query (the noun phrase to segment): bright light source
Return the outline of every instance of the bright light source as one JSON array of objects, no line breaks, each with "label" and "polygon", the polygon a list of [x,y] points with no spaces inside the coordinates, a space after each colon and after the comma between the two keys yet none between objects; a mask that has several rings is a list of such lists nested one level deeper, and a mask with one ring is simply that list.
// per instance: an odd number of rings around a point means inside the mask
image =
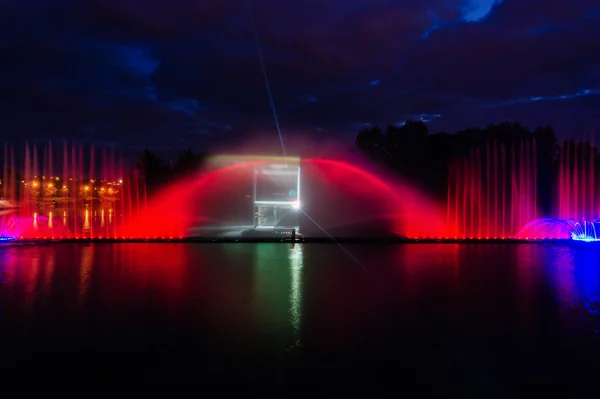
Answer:
[{"label": "bright light source", "polygon": [[293,203],[293,208],[298,210],[299,208],[300,210],[300,203],[297,201]]}]

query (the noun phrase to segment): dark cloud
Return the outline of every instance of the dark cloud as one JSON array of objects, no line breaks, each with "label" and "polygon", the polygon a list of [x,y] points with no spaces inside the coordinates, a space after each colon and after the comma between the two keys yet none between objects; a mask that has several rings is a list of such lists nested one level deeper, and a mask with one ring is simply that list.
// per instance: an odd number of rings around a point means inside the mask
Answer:
[{"label": "dark cloud", "polygon": [[[284,2],[273,0],[180,0],[176,2],[129,0],[24,0],[1,2],[0,9],[0,113],[3,123],[2,136],[27,138],[68,137],[132,147],[145,146],[167,149],[236,140],[252,131],[275,128],[263,71],[267,73],[274,102],[283,129],[304,130],[330,135],[345,134],[350,139],[357,129],[368,124],[401,123],[408,118],[422,119],[440,131],[516,118],[530,125],[552,123],[573,135],[573,131],[592,131],[597,126],[600,97],[600,7],[595,0],[543,0],[323,1]],[[259,55],[263,55],[265,71],[261,67]]]}]

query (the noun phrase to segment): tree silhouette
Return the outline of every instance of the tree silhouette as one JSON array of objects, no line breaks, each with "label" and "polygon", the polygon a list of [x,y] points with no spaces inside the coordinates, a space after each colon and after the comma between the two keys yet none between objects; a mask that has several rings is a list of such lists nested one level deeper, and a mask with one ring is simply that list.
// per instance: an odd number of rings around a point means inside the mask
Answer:
[{"label": "tree silhouette", "polygon": [[174,167],[172,172],[174,177],[179,177],[187,175],[198,171],[202,166],[206,158],[207,154],[203,153],[196,153],[189,148],[179,153],[177,162]]},{"label": "tree silhouette", "polygon": [[532,132],[525,126],[518,122],[507,121],[499,124],[489,124],[483,129],[474,127],[463,129],[453,134],[443,133],[429,134],[427,125],[420,121],[406,121],[402,126],[390,125],[384,131],[378,125],[359,131],[356,138],[357,148],[367,157],[394,171],[418,186],[440,197],[446,193],[449,170],[452,164],[478,151],[482,156],[484,161],[489,152],[488,148],[504,148],[506,152],[519,152],[521,143],[525,143],[535,149],[539,184],[539,190],[548,194],[556,171],[558,149],[555,131],[549,126],[539,127]]},{"label": "tree silhouette", "polygon": [[381,159],[386,154],[385,141],[385,136],[382,130],[377,126],[364,129],[357,134],[356,143],[357,147],[366,155],[374,159]]},{"label": "tree silhouette", "polygon": [[158,155],[151,151],[145,150],[138,161],[136,162],[132,177],[144,183],[149,194],[153,193],[160,185],[168,181],[169,173],[168,167]]}]

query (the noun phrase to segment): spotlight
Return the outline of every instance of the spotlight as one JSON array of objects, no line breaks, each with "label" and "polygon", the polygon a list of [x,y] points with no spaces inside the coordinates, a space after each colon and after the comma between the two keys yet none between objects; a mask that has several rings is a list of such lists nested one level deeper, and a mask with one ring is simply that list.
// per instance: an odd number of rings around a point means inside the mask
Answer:
[{"label": "spotlight", "polygon": [[299,201],[297,201],[293,203],[293,208],[297,210],[301,209],[300,208],[300,204]]}]

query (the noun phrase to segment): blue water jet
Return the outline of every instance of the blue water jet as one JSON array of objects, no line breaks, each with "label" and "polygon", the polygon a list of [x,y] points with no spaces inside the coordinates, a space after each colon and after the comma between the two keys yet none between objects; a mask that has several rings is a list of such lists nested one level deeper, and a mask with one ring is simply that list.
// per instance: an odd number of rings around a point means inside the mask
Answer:
[{"label": "blue water jet", "polygon": [[586,242],[595,242],[600,241],[597,233],[600,228],[600,221],[588,221],[584,220],[580,222],[568,221],[570,226],[572,227],[570,234],[572,240]]},{"label": "blue water jet", "polygon": [[522,228],[518,235],[519,238],[554,239],[568,239],[581,242],[600,242],[600,219],[590,220],[583,219],[579,220],[573,219],[563,219],[543,218],[534,220],[529,223]]}]

